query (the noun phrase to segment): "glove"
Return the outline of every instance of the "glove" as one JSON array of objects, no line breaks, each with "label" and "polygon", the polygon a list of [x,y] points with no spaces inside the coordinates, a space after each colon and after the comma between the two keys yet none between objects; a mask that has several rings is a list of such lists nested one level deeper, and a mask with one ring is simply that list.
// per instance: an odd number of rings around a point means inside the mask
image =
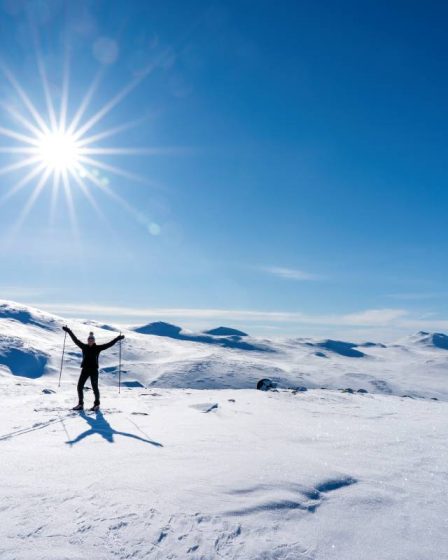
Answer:
[{"label": "glove", "polygon": [[67,326],[63,326],[62,329],[63,330],[68,333],[70,330]]},{"label": "glove", "polygon": [[126,337],[123,335],[119,335],[117,338],[117,340],[122,340]]}]

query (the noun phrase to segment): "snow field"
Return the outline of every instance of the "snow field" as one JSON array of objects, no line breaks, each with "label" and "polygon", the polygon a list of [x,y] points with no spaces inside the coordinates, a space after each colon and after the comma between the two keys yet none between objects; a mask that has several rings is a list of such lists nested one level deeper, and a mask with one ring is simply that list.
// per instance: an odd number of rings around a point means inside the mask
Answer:
[{"label": "snow field", "polygon": [[[182,559],[240,558],[245,559],[416,559],[448,558],[447,517],[447,403],[379,395],[354,395],[319,389],[295,395],[287,391],[265,393],[253,390],[125,389],[118,396],[116,388],[102,387],[103,414],[74,414],[67,409],[74,403],[75,389],[72,380],[65,380],[60,390],[52,380],[25,380],[20,386],[11,375],[0,379],[4,405],[0,412],[0,475],[4,482],[0,511],[0,558],[7,560],[58,560],[87,558]],[[44,394],[42,388],[54,389],[56,393]]]}]

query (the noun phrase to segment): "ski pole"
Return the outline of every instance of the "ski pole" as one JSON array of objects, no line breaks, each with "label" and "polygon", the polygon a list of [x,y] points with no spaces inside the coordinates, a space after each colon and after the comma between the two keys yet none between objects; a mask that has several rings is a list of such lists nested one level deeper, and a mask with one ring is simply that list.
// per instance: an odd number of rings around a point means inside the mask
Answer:
[{"label": "ski pole", "polygon": [[[119,355],[119,395],[121,392],[121,359],[122,345],[122,341],[120,338]],[[120,331],[120,335],[121,337],[121,333]]]},{"label": "ski pole", "polygon": [[65,332],[62,355],[61,360],[60,371],[58,387],[60,387],[62,373],[64,356],[65,352],[65,348],[67,332],[66,330]]}]

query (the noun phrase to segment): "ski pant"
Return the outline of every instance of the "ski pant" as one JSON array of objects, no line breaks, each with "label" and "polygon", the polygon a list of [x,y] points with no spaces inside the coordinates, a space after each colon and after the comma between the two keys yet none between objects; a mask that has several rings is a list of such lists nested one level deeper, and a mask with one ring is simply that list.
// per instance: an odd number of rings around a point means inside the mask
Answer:
[{"label": "ski pant", "polygon": [[91,384],[95,397],[94,406],[101,404],[100,403],[100,396],[98,386],[98,377],[99,373],[97,369],[92,369],[82,368],[80,376],[78,381],[77,388],[79,404],[83,405],[84,399],[83,390],[86,382],[89,376],[91,380]]}]

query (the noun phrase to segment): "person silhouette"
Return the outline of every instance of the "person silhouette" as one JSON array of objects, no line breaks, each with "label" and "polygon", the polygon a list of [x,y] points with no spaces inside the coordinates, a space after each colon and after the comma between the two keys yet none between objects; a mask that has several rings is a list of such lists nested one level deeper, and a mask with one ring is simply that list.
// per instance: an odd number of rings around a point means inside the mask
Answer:
[{"label": "person silhouette", "polygon": [[82,351],[83,356],[81,364],[81,371],[77,386],[78,400],[78,404],[72,410],[84,410],[84,398],[83,391],[86,381],[90,376],[93,391],[95,397],[94,404],[91,410],[95,411],[99,410],[100,404],[100,395],[98,386],[99,368],[99,354],[104,350],[111,347],[119,341],[125,339],[124,335],[119,335],[109,342],[101,345],[96,344],[93,332],[90,332],[86,343],[81,342],[74,334],[72,330],[68,327],[64,325],[63,329],[71,337],[73,341]]}]

